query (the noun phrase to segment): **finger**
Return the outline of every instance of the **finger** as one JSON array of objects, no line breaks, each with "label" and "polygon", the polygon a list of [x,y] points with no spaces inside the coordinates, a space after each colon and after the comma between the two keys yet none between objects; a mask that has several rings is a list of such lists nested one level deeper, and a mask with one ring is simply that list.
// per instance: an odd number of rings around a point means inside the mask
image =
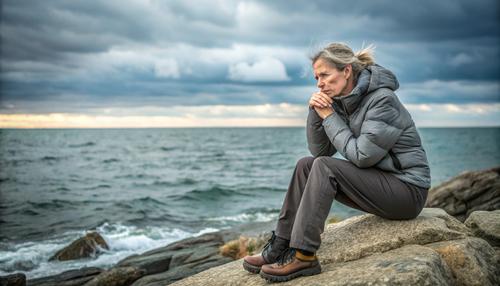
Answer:
[{"label": "finger", "polygon": [[330,104],[329,101],[329,100],[319,93],[317,93],[313,95],[311,99],[314,100],[320,101],[321,102],[325,104]]},{"label": "finger", "polygon": [[317,99],[314,98],[310,100],[309,103],[310,106],[314,106],[321,107],[322,103],[322,102]]},{"label": "finger", "polygon": [[312,105],[315,106],[320,107],[321,103],[317,100],[316,99],[312,99],[311,102]]},{"label": "finger", "polygon": [[322,103],[322,105],[328,106],[331,105],[333,101],[332,102],[331,98],[320,95],[317,95],[313,98],[316,100]]},{"label": "finger", "polygon": [[318,99],[316,102],[318,103],[318,107],[323,108],[327,107],[328,106],[328,102],[327,104],[324,100],[321,99]]},{"label": "finger", "polygon": [[324,99],[331,104],[332,102],[333,104],[333,99],[326,94],[321,92],[320,91],[319,96]]},{"label": "finger", "polygon": [[325,107],[330,105],[329,101],[323,98],[320,99],[321,101],[325,106]]}]

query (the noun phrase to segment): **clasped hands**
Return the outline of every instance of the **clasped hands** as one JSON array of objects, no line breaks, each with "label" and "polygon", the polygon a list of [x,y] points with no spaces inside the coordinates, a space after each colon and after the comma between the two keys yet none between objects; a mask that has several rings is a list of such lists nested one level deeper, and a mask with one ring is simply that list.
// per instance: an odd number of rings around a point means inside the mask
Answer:
[{"label": "clasped hands", "polygon": [[334,112],[334,111],[331,105],[333,102],[332,98],[331,98],[326,94],[322,92],[316,92],[311,95],[309,102],[309,106],[314,108],[318,115],[323,119]]}]

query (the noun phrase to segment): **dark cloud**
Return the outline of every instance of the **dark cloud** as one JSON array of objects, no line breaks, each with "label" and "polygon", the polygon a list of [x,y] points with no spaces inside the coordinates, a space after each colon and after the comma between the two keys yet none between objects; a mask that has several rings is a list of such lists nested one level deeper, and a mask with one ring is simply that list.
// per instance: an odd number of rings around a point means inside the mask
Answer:
[{"label": "dark cloud", "polygon": [[[225,1],[198,1],[194,4],[186,1],[94,1],[30,1],[6,0],[1,2],[1,63],[0,87],[2,108],[0,112],[20,112],[22,107],[37,112],[46,103],[47,108],[75,110],[91,106],[146,102],[144,98],[163,105],[230,104],[247,104],[288,102],[299,103],[303,100],[296,91],[314,87],[313,75],[303,72],[309,69],[307,55],[320,45],[333,41],[346,41],[355,49],[372,42],[377,45],[377,62],[395,71],[402,84],[411,86],[411,92],[402,91],[402,97],[408,102],[422,103],[429,102],[498,102],[499,59],[499,2],[494,0],[466,1],[352,1],[267,1],[247,2]],[[230,67],[243,62],[247,68],[266,58],[278,59],[285,66],[288,80],[267,82],[235,81],[228,74]],[[472,96],[452,90],[445,90],[456,83],[464,86],[489,87],[481,94]],[[436,82],[442,83],[443,91],[436,92],[438,85],[425,89]]]}]

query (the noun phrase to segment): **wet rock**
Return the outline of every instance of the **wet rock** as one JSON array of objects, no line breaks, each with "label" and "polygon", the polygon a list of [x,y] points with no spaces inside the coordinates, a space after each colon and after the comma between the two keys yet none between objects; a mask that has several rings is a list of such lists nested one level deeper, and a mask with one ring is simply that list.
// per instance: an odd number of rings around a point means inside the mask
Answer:
[{"label": "wet rock", "polygon": [[26,276],[22,273],[16,273],[14,274],[9,275],[5,276],[0,276],[0,286],[22,286],[26,285]]},{"label": "wet rock", "polygon": [[48,261],[57,260],[62,261],[79,259],[83,258],[94,257],[101,253],[103,249],[107,250],[109,247],[102,236],[96,232],[90,232],[83,237],[73,242],[68,246],[56,252]]},{"label": "wet rock", "polygon": [[134,266],[142,269],[146,271],[147,275],[139,279],[133,283],[134,286],[143,285],[166,285],[172,282],[197,273],[215,266],[229,262],[234,260],[219,254],[219,249],[227,240],[235,237],[236,233],[219,232],[202,235],[198,237],[187,238],[164,247],[152,250],[143,254],[127,258],[119,263],[120,266]]},{"label": "wet rock", "polygon": [[56,285],[65,286],[77,286],[82,285],[91,280],[103,271],[102,269],[94,267],[86,267],[84,268],[71,270],[55,275],[39,278],[34,279],[30,279],[26,282],[28,286],[52,286]]}]

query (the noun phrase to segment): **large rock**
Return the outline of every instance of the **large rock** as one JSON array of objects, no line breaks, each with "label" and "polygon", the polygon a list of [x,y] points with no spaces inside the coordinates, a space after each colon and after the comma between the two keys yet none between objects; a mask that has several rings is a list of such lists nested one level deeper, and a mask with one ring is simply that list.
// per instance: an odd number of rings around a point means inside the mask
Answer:
[{"label": "large rock", "polygon": [[78,270],[73,270],[52,276],[28,280],[28,285],[41,286],[57,285],[70,286],[79,286],[84,284],[88,286],[105,285],[166,285],[173,282],[215,266],[234,261],[231,259],[219,254],[219,248],[228,241],[236,238],[240,235],[232,231],[221,231],[219,232],[209,233],[196,237],[187,238],[156,249],[151,250],[144,253],[130,256],[117,263],[114,267],[106,271],[96,268],[86,268]]},{"label": "large rock", "polygon": [[102,249],[109,249],[109,247],[102,236],[96,232],[91,232],[80,238],[73,242],[68,246],[56,252],[48,261],[57,260],[62,261],[78,259],[92,257],[94,257],[100,253]]},{"label": "large rock", "polygon": [[350,218],[338,223],[329,225],[329,232],[324,234],[321,248],[318,253],[326,263],[350,261],[355,260],[374,253],[383,252],[410,244],[425,244],[445,240],[460,239],[471,233],[464,225],[441,209],[433,209],[425,208],[415,220],[387,220],[377,216],[367,214]]},{"label": "large rock", "polygon": [[26,285],[26,278],[25,274],[21,273],[17,273],[13,274],[4,276],[0,276],[0,286],[22,286]]},{"label": "large rock", "polygon": [[[309,277],[303,277],[279,285],[480,285],[497,285],[499,277],[498,270],[500,266],[494,250],[487,242],[480,238],[473,237],[473,233],[462,223],[442,210],[425,208],[416,219],[404,221],[387,220],[368,214],[351,218],[338,223],[327,225],[322,236],[323,242],[318,254],[323,270],[321,274]],[[242,267],[242,261],[238,260],[197,274],[172,284],[173,285],[266,285],[268,284],[258,275],[249,274]]]},{"label": "large rock", "polygon": [[[365,257],[361,259],[346,263],[332,264],[325,265],[324,269],[325,277],[319,277],[317,285],[453,285],[453,280],[452,275],[448,266],[442,261],[437,253],[425,247],[417,245],[405,245],[405,246],[385,252],[379,255],[373,255]],[[305,285],[311,279],[302,278]],[[290,281],[287,285],[293,285],[294,281]]]},{"label": "large rock", "polygon": [[116,267],[101,273],[88,282],[83,285],[88,286],[128,286],[136,280],[144,275],[144,271],[138,268],[134,267]]},{"label": "large rock", "polygon": [[475,235],[482,238],[486,240],[493,246],[500,247],[500,210],[490,212],[484,211],[475,211],[469,216],[465,222],[465,225],[469,227],[473,231]]},{"label": "large rock", "polygon": [[146,271],[146,275],[134,282],[133,286],[154,285],[165,285],[218,265],[224,264],[233,260],[219,254],[219,248],[228,240],[236,237],[236,233],[215,232],[217,233],[210,233],[197,237],[188,238],[164,247],[153,250],[140,255],[130,257],[117,264],[120,266],[134,266]]},{"label": "large rock", "polygon": [[[453,280],[451,272],[447,266],[436,252],[424,247],[416,245],[410,245],[390,251],[378,256],[370,256],[350,262],[322,264],[322,273],[316,276],[299,278],[278,285],[380,285],[452,285]],[[258,275],[253,275],[243,270],[241,265],[242,261],[238,260],[200,273],[170,285],[211,285],[215,286],[236,285],[270,285],[264,280]]]},{"label": "large rock", "polygon": [[425,207],[442,208],[449,214],[454,216],[458,219],[463,222],[473,211],[482,210],[488,211],[500,209],[500,167],[480,171],[465,172],[437,186],[430,189]]},{"label": "large rock", "polygon": [[91,280],[96,276],[100,274],[103,270],[99,268],[93,267],[88,267],[84,268],[66,271],[62,273],[55,275],[40,278],[32,279],[27,280],[27,286],[52,286],[56,285],[65,286],[73,286],[82,285]]},{"label": "large rock", "polygon": [[500,270],[498,262],[493,249],[485,240],[478,238],[468,238],[460,240],[444,241],[426,245],[440,254],[443,259],[450,268],[455,279],[457,285],[475,285],[479,286],[486,285],[500,285]]}]

